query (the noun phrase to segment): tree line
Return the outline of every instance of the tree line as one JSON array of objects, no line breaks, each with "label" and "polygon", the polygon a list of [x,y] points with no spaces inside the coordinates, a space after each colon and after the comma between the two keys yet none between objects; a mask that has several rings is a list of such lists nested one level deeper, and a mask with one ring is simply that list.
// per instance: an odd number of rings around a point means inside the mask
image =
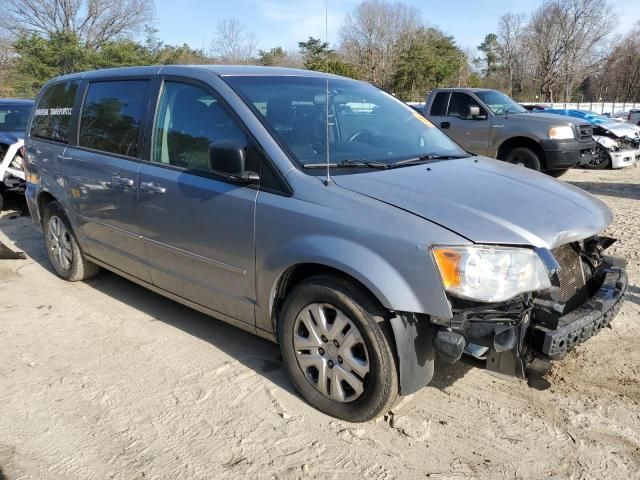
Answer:
[{"label": "tree line", "polygon": [[530,15],[507,13],[500,18],[495,33],[489,33],[475,51],[461,49],[452,37],[436,27],[425,23],[419,9],[393,0],[364,0],[344,18],[335,46],[313,37],[301,39],[296,50],[288,51],[280,46],[260,50],[258,38],[237,19],[219,19],[208,47],[195,49],[187,45],[168,45],[161,40],[152,25],[153,0],[5,0],[5,11],[0,22],[0,96],[33,96],[44,82],[54,76],[78,71],[112,67],[155,64],[251,64],[304,68],[329,72],[370,82],[406,100],[421,101],[430,89],[445,86],[469,86],[498,88],[521,100],[556,101],[614,99],[620,101],[634,101],[640,98],[640,25],[622,38],[613,38],[616,20],[608,0],[546,0]]}]

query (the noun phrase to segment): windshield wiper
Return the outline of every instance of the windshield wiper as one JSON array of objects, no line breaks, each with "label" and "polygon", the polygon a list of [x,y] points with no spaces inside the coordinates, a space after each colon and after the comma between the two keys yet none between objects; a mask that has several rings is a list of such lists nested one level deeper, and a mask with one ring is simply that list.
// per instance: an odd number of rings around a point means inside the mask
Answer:
[{"label": "windshield wiper", "polygon": [[306,169],[314,169],[327,168],[327,166],[331,168],[365,168],[384,169],[389,168],[388,164],[382,162],[372,161],[348,160],[344,160],[336,163],[310,163],[303,166]]},{"label": "windshield wiper", "polygon": [[468,158],[468,155],[443,155],[434,153],[430,153],[421,156],[398,161],[389,164],[387,168],[396,168],[405,166],[409,166],[422,164],[428,162],[432,160],[444,160],[455,159]]}]

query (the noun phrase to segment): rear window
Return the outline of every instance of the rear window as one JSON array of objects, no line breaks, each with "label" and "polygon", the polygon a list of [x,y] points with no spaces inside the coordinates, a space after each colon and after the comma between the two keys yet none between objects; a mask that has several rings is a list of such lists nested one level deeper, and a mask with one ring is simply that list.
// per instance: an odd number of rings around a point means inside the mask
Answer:
[{"label": "rear window", "polygon": [[14,132],[19,131],[24,132],[26,129],[27,121],[32,109],[31,105],[0,104],[0,132]]},{"label": "rear window", "polygon": [[79,145],[83,147],[126,156],[135,157],[139,154],[138,140],[140,127],[143,117],[148,80],[131,80],[129,81],[110,81],[90,83],[82,110],[79,137]]},{"label": "rear window", "polygon": [[441,92],[437,93],[435,97],[431,107],[430,114],[434,116],[445,116],[446,114],[447,101],[449,93],[447,92]]},{"label": "rear window", "polygon": [[69,131],[73,110],[73,106],[79,83],[78,79],[54,84],[48,87],[43,94],[35,109],[30,132],[31,136],[64,143],[68,143]]}]

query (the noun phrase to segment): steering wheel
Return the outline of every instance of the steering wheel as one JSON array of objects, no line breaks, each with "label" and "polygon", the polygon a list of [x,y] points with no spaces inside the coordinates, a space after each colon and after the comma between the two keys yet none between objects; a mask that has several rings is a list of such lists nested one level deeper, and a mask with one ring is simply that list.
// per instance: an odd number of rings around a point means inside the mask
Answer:
[{"label": "steering wheel", "polygon": [[361,141],[368,136],[372,136],[371,132],[365,129],[361,130],[359,130],[355,132],[350,136],[348,137],[348,141],[351,142]]}]

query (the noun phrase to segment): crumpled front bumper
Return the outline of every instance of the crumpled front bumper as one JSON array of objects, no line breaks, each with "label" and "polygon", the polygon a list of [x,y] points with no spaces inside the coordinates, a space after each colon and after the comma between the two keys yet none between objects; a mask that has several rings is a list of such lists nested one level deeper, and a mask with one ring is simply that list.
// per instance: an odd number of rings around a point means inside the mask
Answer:
[{"label": "crumpled front bumper", "polygon": [[608,151],[611,159],[611,168],[616,169],[622,168],[633,165],[640,162],[640,149],[638,150],[634,150]]},{"label": "crumpled front bumper", "polygon": [[579,307],[558,319],[557,327],[553,329],[540,324],[531,326],[529,343],[535,352],[551,360],[561,359],[573,347],[585,341],[594,335],[601,329],[607,326],[617,314],[622,306],[628,283],[626,271],[617,267],[610,266],[606,269],[603,283],[595,294]]}]

